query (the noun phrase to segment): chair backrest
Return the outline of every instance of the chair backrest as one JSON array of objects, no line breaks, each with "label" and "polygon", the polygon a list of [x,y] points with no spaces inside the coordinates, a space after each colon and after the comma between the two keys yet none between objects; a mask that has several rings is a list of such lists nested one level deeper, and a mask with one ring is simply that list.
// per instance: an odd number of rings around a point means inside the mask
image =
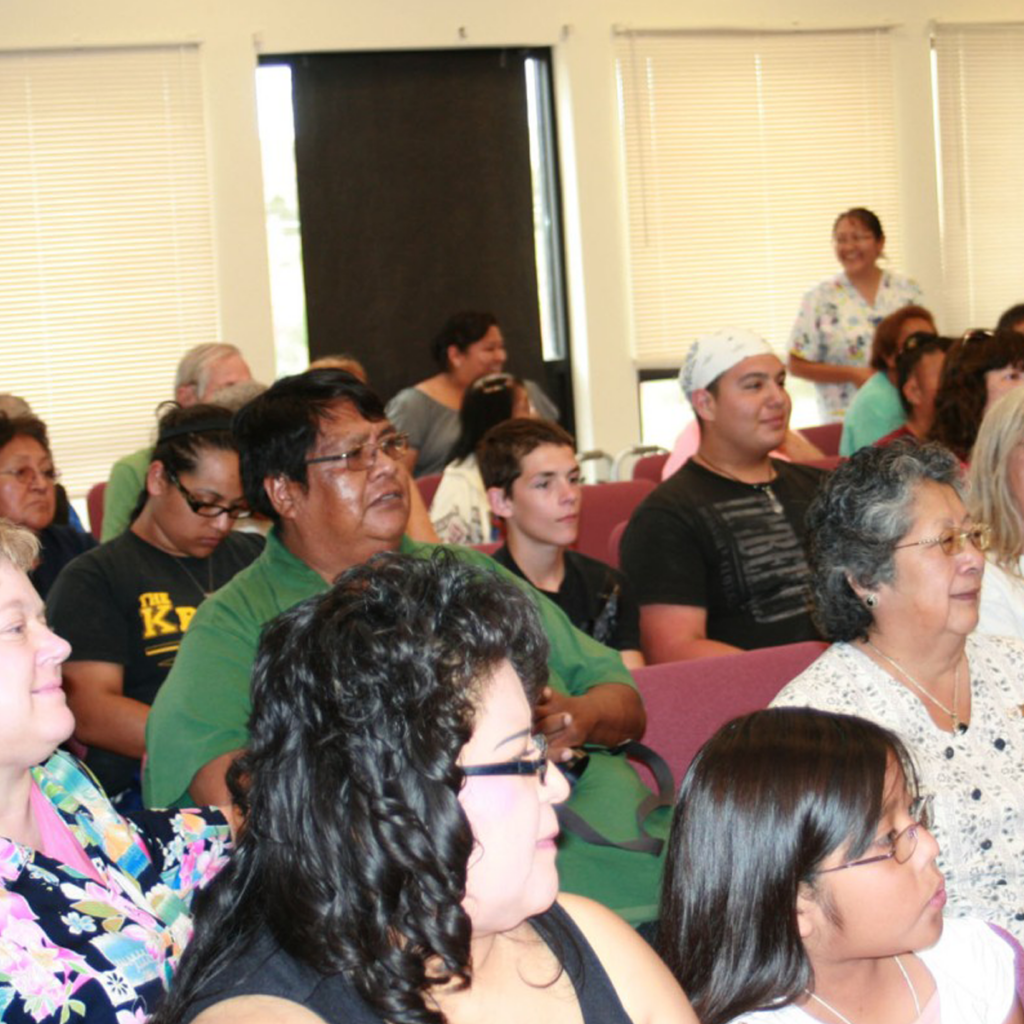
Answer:
[{"label": "chair backrest", "polygon": [[98,543],[101,539],[104,505],[104,498],[107,482],[101,482],[93,485],[87,493],[86,502],[90,531]]},{"label": "chair backrest", "polygon": [[816,426],[799,428],[801,434],[809,441],[821,450],[824,455],[838,455],[842,428],[842,423],[830,423]]},{"label": "chair backrest", "polygon": [[642,741],[666,758],[678,786],[691,761],[703,743],[722,725],[736,716],[766,707],[782,688],[816,659],[827,648],[823,642],[811,641],[717,657],[703,658],[645,667],[632,672],[647,710],[647,728]]},{"label": "chair backrest", "polygon": [[633,466],[632,479],[645,479],[650,480],[657,484],[661,482],[663,468],[669,457],[670,453],[665,452],[642,457]]},{"label": "chair backrest", "polygon": [[608,547],[606,559],[607,563],[615,568],[620,568],[620,549],[622,537],[628,524],[629,520],[624,520],[616,525],[613,529],[609,537]]},{"label": "chair backrest", "polygon": [[434,496],[439,486],[442,474],[428,474],[417,478],[416,477],[415,482],[419,489],[425,506],[429,510]]},{"label": "chair backrest", "polygon": [[579,533],[573,548],[581,553],[602,561],[606,560],[610,535],[617,524],[629,518],[635,508],[656,486],[651,480],[637,479],[582,486]]}]

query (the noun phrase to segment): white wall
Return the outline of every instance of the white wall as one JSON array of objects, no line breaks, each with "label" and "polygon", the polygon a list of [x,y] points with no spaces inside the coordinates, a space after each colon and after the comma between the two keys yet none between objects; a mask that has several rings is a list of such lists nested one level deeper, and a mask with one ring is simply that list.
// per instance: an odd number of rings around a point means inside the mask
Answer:
[{"label": "white wall", "polygon": [[258,377],[270,380],[274,364],[254,79],[257,54],[314,51],[538,45],[554,49],[570,279],[570,297],[580,445],[616,451],[639,437],[639,428],[630,349],[626,235],[612,50],[613,26],[640,28],[819,28],[893,25],[907,271],[932,295],[941,291],[928,42],[930,21],[1024,21],[1024,0],[844,0],[775,0],[769,10],[762,0],[369,0],[178,0],[174,5],[143,0],[0,0],[0,48],[6,50],[199,42],[203,48],[224,338],[244,348]]}]

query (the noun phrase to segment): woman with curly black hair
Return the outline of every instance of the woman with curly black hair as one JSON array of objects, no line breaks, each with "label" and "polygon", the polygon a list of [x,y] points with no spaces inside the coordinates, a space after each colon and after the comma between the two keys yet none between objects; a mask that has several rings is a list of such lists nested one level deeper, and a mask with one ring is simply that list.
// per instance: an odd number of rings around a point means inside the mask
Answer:
[{"label": "woman with curly black hair", "polygon": [[385,553],[345,573],[330,591],[296,606],[268,625],[254,668],[249,746],[228,774],[242,823],[236,857],[202,899],[194,936],[172,991],[153,1024],[189,1021],[326,1021],[434,1024],[523,1019],[540,1022],[571,1019],[612,1024],[695,1021],[686,999],[651,950],[617,916],[580,897],[558,896],[555,808],[569,788],[532,733],[531,699],[547,678],[546,643],[531,602],[518,588],[439,553],[430,561]]}]

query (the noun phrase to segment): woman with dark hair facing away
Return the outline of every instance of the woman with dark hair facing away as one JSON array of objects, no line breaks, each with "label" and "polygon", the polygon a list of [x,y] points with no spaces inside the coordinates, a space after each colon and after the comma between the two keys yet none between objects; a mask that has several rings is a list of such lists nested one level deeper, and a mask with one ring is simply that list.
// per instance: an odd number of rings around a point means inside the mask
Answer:
[{"label": "woman with dark hair facing away", "polygon": [[250,745],[228,775],[241,818],[237,853],[219,884],[206,889],[187,958],[155,1023],[316,1021],[403,1024],[458,1024],[487,1021],[696,1022],[684,996],[650,948],[616,915],[582,898],[558,895],[555,806],[567,797],[567,782],[532,733],[531,701],[547,677],[546,642],[531,602],[515,585],[463,565],[444,550],[425,560],[387,553],[343,573],[330,591],[295,606],[268,625],[254,667]]},{"label": "woman with dark hair facing away", "polygon": [[953,451],[962,462],[967,463],[985,413],[1002,395],[1024,383],[1024,335],[1012,330],[1002,329],[996,331],[974,330],[966,332],[948,352],[938,393],[935,402],[935,417],[929,437]]},{"label": "woman with dark hair facing away", "polygon": [[689,993],[702,1024],[821,1021],[830,1024],[912,1024],[919,1021],[952,1024],[1019,1024],[1024,1018],[1014,987],[1014,956],[1010,944],[979,920],[943,920],[946,884],[936,862],[938,845],[928,830],[929,795],[920,794],[913,764],[903,742],[894,734],[864,719],[789,707],[756,712],[728,723],[706,743],[690,766],[679,793],[664,881],[659,938],[661,954]]},{"label": "woman with dark hair facing away", "polygon": [[[495,316],[486,312],[464,311],[452,316],[431,343],[431,352],[440,372],[411,387],[401,390],[386,405],[386,415],[397,429],[409,435],[414,454],[413,470],[416,477],[442,472],[460,433],[459,413],[466,390],[478,377],[501,372],[507,359],[504,337]],[[525,381],[531,403],[544,418],[557,418],[559,411],[535,383]]]},{"label": "woman with dark hair facing away", "polygon": [[56,523],[58,473],[51,454],[46,425],[32,415],[0,416],[0,517],[31,530],[40,541],[37,559],[29,574],[33,586],[44,598],[64,567],[77,556],[95,546],[93,537],[70,525]]},{"label": "woman with dark hair facing away", "polygon": [[910,305],[890,314],[876,326],[871,352],[870,366],[875,372],[856,393],[844,417],[839,454],[844,457],[890,433],[904,423],[906,415],[897,385],[897,360],[907,340],[916,333],[936,334],[937,330],[931,313],[921,306]]},{"label": "woman with dark hair facing away", "polygon": [[925,785],[935,796],[933,830],[941,848],[939,863],[947,878],[951,913],[994,921],[1024,940],[1024,776],[1019,769],[1024,749],[1024,643],[1018,640],[975,635],[989,527],[972,519],[962,500],[961,470],[953,454],[939,445],[899,441],[890,446],[862,448],[833,472],[816,495],[807,513],[813,613],[822,635],[833,644],[775,698],[772,705],[807,706],[865,717],[897,732],[914,756]]},{"label": "woman with dark hair facing away", "polygon": [[254,560],[263,548],[262,537],[231,530],[235,522],[252,514],[244,501],[236,447],[230,430],[231,414],[226,408],[206,404],[182,408],[175,405],[162,415],[145,483],[128,530],[69,565],[48,596],[47,611],[53,626],[73,647],[63,674],[76,721],[76,737],[89,747],[85,760],[112,797],[128,809],[141,804],[140,763],[145,750],[145,726],[154,697],[169,673],[182,638],[202,600]]},{"label": "woman with dark hair facing away", "polygon": [[521,380],[508,374],[491,374],[474,381],[465,394],[459,416],[460,431],[431,504],[430,516],[441,542],[460,544],[478,544],[495,540],[489,503],[478,465],[476,450],[480,441],[490,428],[513,418],[525,418],[531,415],[530,399]]},{"label": "woman with dark hair facing away", "polygon": [[791,334],[788,368],[793,375],[811,380],[817,385],[819,409],[823,422],[841,420],[859,387],[866,383],[874,371],[868,364],[868,355],[875,329],[884,317],[906,305],[920,303],[922,291],[915,281],[878,266],[878,260],[883,256],[886,240],[879,218],[869,209],[856,207],[840,213],[833,224],[832,237],[835,255],[843,269],[841,274],[820,284],[805,295]]}]

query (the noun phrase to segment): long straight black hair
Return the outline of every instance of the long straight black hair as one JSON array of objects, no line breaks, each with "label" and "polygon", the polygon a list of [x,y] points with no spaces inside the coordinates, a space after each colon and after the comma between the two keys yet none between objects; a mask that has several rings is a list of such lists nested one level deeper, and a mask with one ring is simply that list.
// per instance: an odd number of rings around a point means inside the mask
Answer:
[{"label": "long straight black hair", "polygon": [[890,765],[897,766],[912,797],[917,794],[917,775],[905,746],[895,734],[864,719],[803,708],[778,708],[760,711],[728,723],[699,751],[682,784],[671,834],[660,912],[659,951],[688,995],[702,1024],[721,1024],[743,1014],[794,1002],[814,980],[797,925],[797,899],[801,886],[814,886],[817,869],[827,856],[841,847],[854,860],[872,843],[883,811]]}]

